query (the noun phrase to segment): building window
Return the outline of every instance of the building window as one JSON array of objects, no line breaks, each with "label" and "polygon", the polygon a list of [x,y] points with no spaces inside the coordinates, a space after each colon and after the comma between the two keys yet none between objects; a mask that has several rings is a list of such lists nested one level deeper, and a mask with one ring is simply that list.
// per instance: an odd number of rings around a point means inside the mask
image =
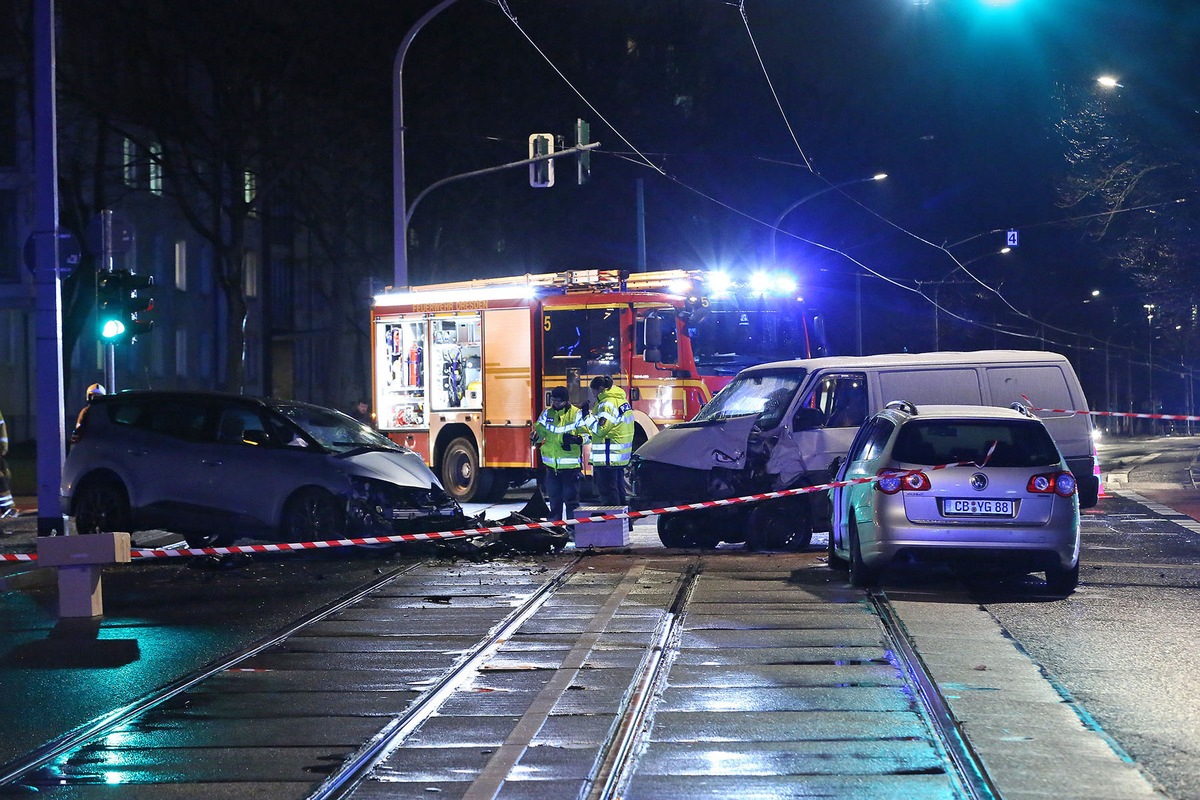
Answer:
[{"label": "building window", "polygon": [[260,289],[260,273],[258,256],[256,252],[250,251],[245,253],[243,265],[243,289],[245,297],[250,298],[254,298],[258,297]]},{"label": "building window", "polygon": [[21,279],[20,270],[20,248],[17,236],[18,197],[16,191],[0,190],[0,283],[19,283]]},{"label": "building window", "polygon": [[201,331],[198,336],[199,342],[198,368],[199,376],[204,379],[210,379],[213,374],[213,368],[214,335],[210,332]]},{"label": "building window", "polygon": [[16,366],[18,353],[23,351],[20,339],[23,319],[23,315],[14,310],[0,316],[6,321],[5,328],[3,360],[7,366]]},{"label": "building window", "polygon": [[17,160],[17,98],[15,81],[11,79],[0,79],[0,168],[12,168],[16,166]]},{"label": "building window", "polygon": [[123,179],[126,185],[132,187],[137,187],[137,146],[131,139],[125,138],[123,141]]},{"label": "building window", "polygon": [[148,175],[149,190],[154,194],[161,195],[163,191],[162,180],[162,146],[156,142],[150,145],[149,152]]},{"label": "building window", "polygon": [[257,196],[256,176],[254,172],[248,170],[244,172],[244,201],[248,204],[252,204]]},{"label": "building window", "polygon": [[199,260],[197,280],[198,285],[197,290],[202,294],[207,295],[211,293],[215,287],[213,253],[210,247],[202,247]]},{"label": "building window", "polygon": [[175,373],[177,377],[187,377],[189,373],[187,361],[187,329],[180,328],[175,331]]},{"label": "building window", "polygon": [[174,280],[176,289],[186,291],[188,287],[187,260],[187,245],[186,240],[177,240],[175,243],[175,275]]}]

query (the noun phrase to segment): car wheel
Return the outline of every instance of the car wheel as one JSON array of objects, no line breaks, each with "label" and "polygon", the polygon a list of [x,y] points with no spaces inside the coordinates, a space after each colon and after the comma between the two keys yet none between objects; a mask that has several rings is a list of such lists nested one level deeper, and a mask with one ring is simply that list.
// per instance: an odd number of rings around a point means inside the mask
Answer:
[{"label": "car wheel", "polygon": [[1045,570],[1047,590],[1052,593],[1062,595],[1068,595],[1074,592],[1078,586],[1079,574],[1079,564],[1078,559],[1074,566],[1068,569],[1056,567]]},{"label": "car wheel", "polygon": [[720,537],[709,530],[707,515],[703,513],[685,512],[660,515],[658,518],[657,527],[660,540],[664,546],[674,548],[714,548],[720,541]]},{"label": "car wheel", "polygon": [[878,586],[880,571],[876,568],[868,566],[863,559],[856,522],[851,519],[849,527],[849,548],[850,552],[849,573],[850,585],[862,588]]},{"label": "car wheel", "polygon": [[116,478],[98,478],[87,481],[78,491],[75,501],[75,517],[77,532],[82,533],[111,532],[118,531],[129,532],[131,528],[131,514],[128,495],[122,484]]},{"label": "car wheel", "polygon": [[767,501],[758,505],[750,515],[746,536],[747,550],[787,550],[798,551],[807,548],[811,542],[813,530],[807,502],[795,503]]},{"label": "car wheel", "polygon": [[281,526],[281,533],[286,541],[317,541],[340,538],[345,535],[345,505],[329,492],[322,489],[310,487],[299,491],[286,503]]},{"label": "car wheel", "polygon": [[460,503],[482,500],[488,497],[493,483],[493,471],[479,468],[477,451],[472,441],[464,436],[451,441],[441,457],[441,480],[446,491]]},{"label": "car wheel", "polygon": [[232,544],[236,539],[235,535],[227,532],[217,533],[209,531],[203,532],[185,532],[183,535],[190,548],[222,547],[226,547]]}]

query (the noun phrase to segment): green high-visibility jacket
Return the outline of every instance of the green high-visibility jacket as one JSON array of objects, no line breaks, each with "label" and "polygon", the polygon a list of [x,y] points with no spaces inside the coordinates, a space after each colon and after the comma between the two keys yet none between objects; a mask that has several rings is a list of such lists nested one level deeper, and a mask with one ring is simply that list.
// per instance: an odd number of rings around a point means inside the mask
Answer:
[{"label": "green high-visibility jacket", "polygon": [[534,426],[535,432],[541,440],[540,451],[543,463],[548,467],[559,470],[568,469],[582,469],[582,444],[574,444],[568,447],[563,445],[563,435],[571,434],[586,440],[590,432],[584,423],[581,410],[575,406],[569,405],[560,410],[547,407],[539,417]]},{"label": "green high-visibility jacket", "polygon": [[633,411],[622,388],[614,386],[600,392],[595,412],[585,420],[592,432],[590,461],[593,466],[625,466],[630,462],[635,429]]}]

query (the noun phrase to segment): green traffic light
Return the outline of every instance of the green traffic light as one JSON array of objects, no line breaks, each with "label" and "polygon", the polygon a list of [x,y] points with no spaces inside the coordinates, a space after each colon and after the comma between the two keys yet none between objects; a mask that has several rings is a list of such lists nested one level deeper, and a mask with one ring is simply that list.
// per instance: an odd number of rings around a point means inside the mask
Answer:
[{"label": "green traffic light", "polygon": [[126,327],[119,319],[109,319],[102,322],[101,333],[102,338],[109,340],[118,339],[125,333]]}]

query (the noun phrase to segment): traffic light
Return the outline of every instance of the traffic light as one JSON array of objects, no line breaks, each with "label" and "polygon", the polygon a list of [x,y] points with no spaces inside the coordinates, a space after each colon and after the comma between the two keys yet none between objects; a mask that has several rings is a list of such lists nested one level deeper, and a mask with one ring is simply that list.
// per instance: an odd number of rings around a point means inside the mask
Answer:
[{"label": "traffic light", "polygon": [[125,292],[124,283],[129,274],[127,270],[120,270],[109,272],[96,272],[96,298],[97,324],[100,340],[106,343],[114,344],[125,340],[126,334],[125,314],[123,300]]},{"label": "traffic light", "polygon": [[[554,186],[554,159],[546,159],[529,165],[529,182],[532,187],[541,188]],[[555,135],[546,133],[536,133],[529,136],[529,158],[549,155],[555,152]]]},{"label": "traffic light", "polygon": [[[583,185],[590,179],[591,169],[591,152],[587,150],[582,150],[576,154],[577,164],[577,185]],[[576,148],[582,148],[590,143],[590,124],[581,119],[577,119],[575,127],[576,137]]]},{"label": "traffic light", "polygon": [[99,272],[96,276],[96,295],[98,331],[102,342],[114,345],[133,341],[138,335],[148,332],[154,326],[150,314],[153,310],[153,299],[148,290],[154,285],[152,276],[135,274],[127,270],[115,270],[110,272]]},{"label": "traffic light", "polygon": [[123,302],[127,335],[130,340],[153,329],[154,321],[151,316],[155,306],[150,291],[154,283],[153,276],[128,273],[124,285],[125,293]]}]

